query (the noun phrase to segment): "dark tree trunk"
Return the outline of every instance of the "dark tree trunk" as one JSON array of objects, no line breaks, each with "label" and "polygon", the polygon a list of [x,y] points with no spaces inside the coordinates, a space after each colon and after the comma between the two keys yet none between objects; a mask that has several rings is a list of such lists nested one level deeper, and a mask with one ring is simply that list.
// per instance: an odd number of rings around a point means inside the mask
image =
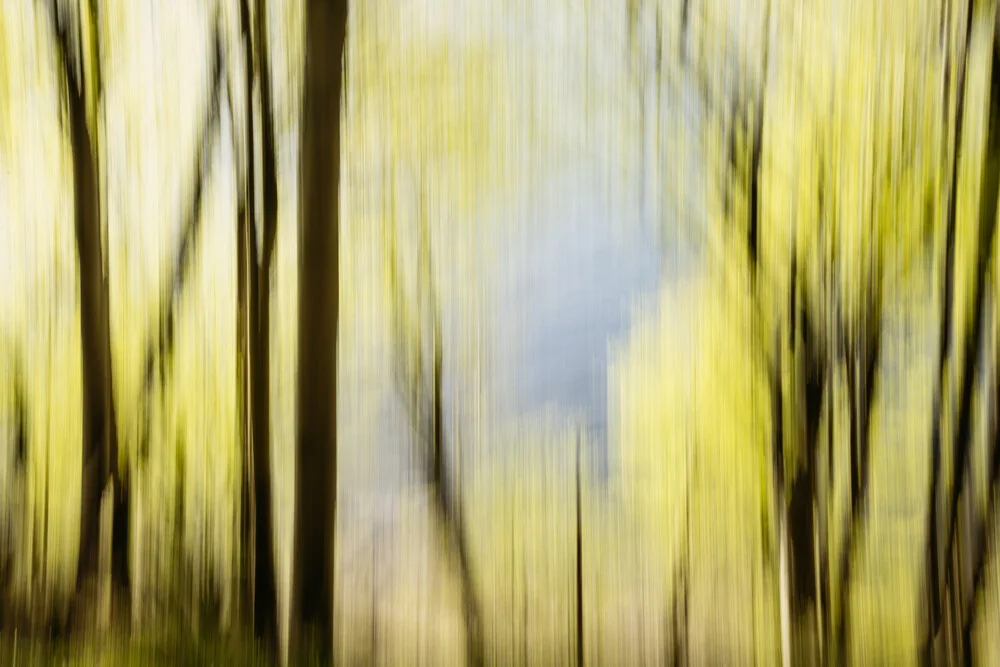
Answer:
[{"label": "dark tree trunk", "polygon": [[431,340],[429,361],[407,359],[403,350],[408,343],[401,337],[409,334],[398,316],[409,307],[402,295],[397,272],[399,263],[394,236],[389,239],[389,282],[397,300],[392,310],[397,378],[409,421],[414,433],[426,480],[432,491],[432,511],[450,558],[454,557],[461,583],[463,608],[465,618],[467,658],[472,665],[482,665],[484,658],[480,604],[477,597],[467,529],[460,497],[458,479],[447,459],[443,396],[443,349],[441,317],[434,280],[425,198],[421,196],[418,258],[418,306]]},{"label": "dark tree trunk", "polygon": [[971,38],[972,15],[970,2],[966,26],[964,52],[959,64],[956,98],[957,106],[950,183],[947,201],[945,251],[943,274],[944,282],[941,309],[941,324],[939,332],[938,371],[932,406],[931,447],[931,475],[929,491],[926,588],[929,605],[927,633],[922,659],[928,665],[933,659],[935,639],[941,618],[941,606],[940,593],[941,575],[938,504],[942,445],[943,391],[947,360],[950,353],[953,310],[955,241],[958,159],[963,138],[964,104],[969,43]]},{"label": "dark tree trunk", "polygon": [[[767,78],[767,72],[769,61],[769,39],[765,36],[761,75],[761,82],[754,121],[753,140],[751,151],[749,198],[749,218],[747,234],[747,245],[749,254],[752,276],[756,276],[756,272],[759,254],[759,189],[764,121]],[[770,27],[770,0],[768,0],[766,11],[765,26]]]},{"label": "dark tree trunk", "polygon": [[[802,444],[806,460],[804,470],[800,471],[792,481],[788,501],[791,579],[791,600],[797,634],[801,635],[810,628],[804,624],[817,612],[816,606],[818,595],[815,567],[816,537],[814,506],[817,487],[817,474],[816,455],[818,439],[820,408],[822,400],[824,377],[821,367],[808,360],[804,381],[805,414],[801,415],[805,440]],[[815,651],[814,642],[800,642],[794,651],[795,662],[812,662]],[[807,359],[810,354],[806,346]]]},{"label": "dark tree trunk", "polygon": [[806,299],[797,268],[797,261],[793,258],[791,269],[790,294],[790,346],[794,353],[793,369],[794,373],[796,436],[801,439],[800,446],[804,460],[804,469],[798,472],[792,481],[788,498],[788,527],[791,580],[791,609],[799,638],[793,650],[794,662],[813,662],[819,655],[819,590],[817,574],[818,533],[817,529],[819,438],[824,394],[827,389],[829,361],[819,345],[820,339],[815,322],[805,308]]},{"label": "dark tree trunk", "polygon": [[[947,559],[948,573],[946,584],[953,578],[957,585],[961,573],[951,576],[958,556],[951,556],[959,521],[960,498],[967,478],[972,436],[972,398],[975,378],[983,353],[985,298],[986,300],[988,268],[995,236],[998,188],[1000,184],[1000,64],[994,51],[992,67],[989,120],[987,134],[986,161],[980,195],[979,218],[979,232],[974,289],[972,294],[973,306],[973,318],[964,345],[963,371],[958,406],[959,410],[957,430],[954,444],[952,468],[954,479],[947,507],[946,538],[943,551]],[[954,590],[955,626],[960,631],[964,624],[960,616],[963,610],[960,590]]]},{"label": "dark tree trunk", "polygon": [[580,436],[578,433],[576,452],[576,531],[576,591],[576,648],[577,666],[584,667],[584,618],[582,561],[583,557],[582,536],[582,508],[581,479],[581,458]]},{"label": "dark tree trunk", "polygon": [[984,569],[988,557],[992,555],[994,542],[990,538],[997,521],[997,506],[1000,501],[1000,372],[995,368],[994,373],[993,399],[991,424],[992,436],[990,440],[992,449],[990,458],[989,479],[987,490],[987,507],[977,521],[973,535],[973,561],[970,592],[967,598],[963,600],[964,620],[962,631],[962,639],[968,661],[972,659],[972,633],[976,618],[976,605],[984,583]]},{"label": "dark tree trunk", "polygon": [[269,313],[268,300],[270,279],[266,269],[262,267],[257,283],[258,290],[256,312],[257,331],[255,344],[251,346],[253,367],[254,426],[255,516],[254,630],[256,636],[277,639],[277,602],[273,550],[272,495],[269,445],[270,439],[269,398]]},{"label": "dark tree trunk", "polygon": [[[252,428],[249,349],[250,324],[249,305],[249,272],[248,267],[250,226],[246,204],[242,203],[238,212],[236,236],[237,264],[236,350],[237,360],[237,393],[239,405],[240,438],[243,461],[243,482],[241,490],[241,536],[244,548],[243,565],[245,569],[243,606],[252,614],[255,597],[255,552],[253,547],[255,532],[255,496],[253,487],[254,473],[254,458],[252,450]],[[250,626],[254,627],[254,619],[251,615]]]},{"label": "dark tree trunk", "polygon": [[469,550],[468,534],[454,478],[446,461],[447,453],[445,449],[442,390],[442,350],[440,322],[435,299],[431,299],[435,317],[432,369],[432,412],[430,426],[430,475],[432,482],[436,511],[446,539],[456,557],[462,586],[463,609],[465,616],[467,657],[469,664],[478,667],[484,664],[484,655],[480,606],[475,591],[475,582]]},{"label": "dark tree trunk", "polygon": [[332,650],[333,560],[335,544],[337,432],[336,397],[339,256],[340,104],[348,6],[346,0],[309,0],[306,5],[305,70],[302,127],[302,185],[299,251],[299,307],[295,516],[295,534],[293,576],[293,639],[299,642],[306,633],[315,635],[321,655],[328,656]]},{"label": "dark tree trunk", "polygon": [[[987,279],[996,227],[997,197],[1000,186],[1000,61],[997,51],[993,48],[986,154],[982,187],[980,193],[978,250],[973,298],[973,319],[965,341],[963,371],[959,407],[958,426],[953,455],[954,480],[948,506],[947,538],[943,549],[948,567],[945,592],[952,604],[952,620],[955,634],[957,658],[971,665],[971,631],[974,620],[974,604],[981,582],[982,552],[989,540],[985,532],[991,528],[989,523],[982,524],[972,536],[981,545],[972,545],[971,564],[960,558],[968,549],[959,530],[960,506],[967,508],[968,502],[962,503],[962,493],[968,472],[971,444],[972,398],[975,375],[985,352],[983,344],[986,328],[984,324],[988,287]],[[991,459],[991,478],[989,507],[993,505],[996,457],[995,450]],[[962,583],[970,583],[971,596],[965,593]],[[971,572],[956,570],[960,567],[970,567]]]},{"label": "dark tree trunk", "polygon": [[689,24],[689,20],[690,0],[683,0],[681,11],[681,22],[680,33],[679,50],[680,62],[682,66],[686,65]]},{"label": "dark tree trunk", "polygon": [[[78,587],[93,579],[97,573],[100,537],[100,506],[102,494],[112,476],[117,482],[117,430],[112,381],[108,282],[105,275],[101,242],[97,160],[87,123],[85,68],[80,67],[80,78],[76,79],[68,26],[59,25],[55,16],[61,61],[66,80],[68,127],[73,167],[75,232],[80,278],[80,313],[83,397],[83,423],[80,540],[77,580]],[[117,577],[123,585],[127,583],[127,567],[124,563],[123,548],[118,548]],[[116,541],[121,542],[123,536],[115,535]]]},{"label": "dark tree trunk", "polygon": [[[248,570],[246,595],[252,615],[252,626],[255,637],[277,640],[277,604],[273,549],[269,400],[269,316],[270,268],[276,223],[276,177],[274,165],[271,105],[263,1],[257,6],[255,28],[257,51],[252,45],[248,0],[241,2],[241,25],[244,37],[246,72],[246,126],[245,145],[247,153],[246,192],[240,215],[238,232],[239,264],[239,339],[244,377],[242,388],[245,449],[244,507],[247,519],[244,529],[244,537]],[[264,188],[263,232],[264,251],[259,257],[255,220],[255,162],[252,96],[255,71],[261,86],[261,133],[264,137],[262,173]]]},{"label": "dark tree trunk", "polygon": [[839,609],[839,621],[836,625],[837,639],[837,658],[842,661],[847,659],[850,635],[850,587],[853,575],[853,550],[855,541],[860,533],[869,491],[871,451],[870,442],[871,414],[874,402],[875,375],[878,367],[881,326],[877,316],[867,326],[872,333],[862,345],[861,352],[848,354],[847,362],[850,454],[850,516],[842,534],[839,561],[842,594]]}]

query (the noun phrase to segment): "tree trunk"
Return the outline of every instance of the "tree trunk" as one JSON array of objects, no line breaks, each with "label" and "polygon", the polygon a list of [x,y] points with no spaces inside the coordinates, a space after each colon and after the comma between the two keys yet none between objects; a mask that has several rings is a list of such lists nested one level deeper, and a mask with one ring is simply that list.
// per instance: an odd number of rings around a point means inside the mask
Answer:
[{"label": "tree trunk", "polygon": [[[959,566],[959,548],[952,557],[953,546],[959,529],[962,495],[967,475],[972,441],[972,402],[975,376],[983,354],[985,299],[989,286],[987,282],[996,226],[997,199],[1000,183],[1000,63],[994,51],[992,67],[989,120],[987,131],[986,160],[980,194],[979,217],[979,234],[977,250],[975,282],[972,294],[973,306],[972,321],[965,340],[963,366],[958,407],[959,411],[957,429],[953,451],[953,482],[947,508],[946,538],[943,552],[948,560],[949,574],[945,581],[953,590],[949,592],[955,608],[954,621],[957,635],[964,624],[961,586],[965,574],[960,572],[952,576],[951,570]],[[963,650],[959,644],[957,648],[960,655]]]},{"label": "tree trunk", "polygon": [[772,467],[778,548],[778,560],[779,608],[782,667],[790,667],[792,662],[791,590],[788,558],[788,526],[785,476],[784,471],[784,416],[781,378],[782,374],[780,336],[775,347],[778,360],[771,371],[770,386],[772,446]]},{"label": "tree trunk", "polygon": [[332,652],[333,584],[333,557],[335,545],[337,431],[336,369],[339,274],[339,240],[340,102],[342,82],[342,63],[347,23],[347,0],[309,0],[306,5],[306,46],[302,128],[301,217],[299,247],[299,308],[294,568],[293,573],[293,639],[298,642],[314,632],[321,655],[328,656]]},{"label": "tree trunk", "polygon": [[990,537],[996,523],[997,508],[1000,492],[1000,371],[995,367],[991,423],[991,451],[988,483],[987,488],[987,506],[977,522],[973,535],[975,539],[970,591],[968,596],[963,600],[964,620],[962,631],[963,644],[966,648],[968,660],[972,660],[972,633],[976,618],[976,604],[984,583],[984,570],[987,559],[994,550],[994,542]]},{"label": "tree trunk", "polygon": [[273,549],[272,495],[269,445],[270,441],[269,368],[270,351],[269,338],[269,311],[268,302],[270,279],[267,267],[261,267],[259,274],[256,313],[256,340],[251,348],[252,354],[254,431],[253,437],[255,508],[254,628],[256,637],[277,638],[277,601]]},{"label": "tree trunk", "polygon": [[[763,55],[761,82],[754,121],[753,138],[751,154],[749,198],[749,217],[747,235],[747,244],[752,271],[751,275],[756,276],[759,251],[759,189],[765,107],[768,63],[769,63],[769,38],[765,35]],[[764,27],[769,30],[770,24],[770,0],[767,1]]]},{"label": "tree trunk", "polygon": [[439,314],[436,309],[436,299],[432,299],[435,320],[432,390],[432,408],[430,441],[431,449],[430,470],[437,512],[446,543],[450,544],[457,561],[462,588],[462,598],[466,629],[466,650],[468,663],[476,667],[484,664],[484,654],[480,606],[475,590],[475,580],[472,569],[468,536],[461,505],[456,489],[455,481],[446,460],[447,453],[445,449],[442,391],[442,356]]},{"label": "tree trunk", "polygon": [[945,583],[947,595],[952,607],[952,635],[954,639],[951,656],[967,663],[971,660],[971,627],[973,619],[967,616],[966,589],[971,589],[974,599],[976,570],[981,567],[975,554],[969,554],[968,539],[961,534],[971,521],[968,515],[969,497],[963,490],[968,473],[972,436],[972,400],[974,379],[984,353],[986,297],[990,287],[987,281],[996,227],[997,196],[1000,191],[1000,54],[992,48],[989,110],[984,171],[979,204],[979,232],[973,300],[973,319],[965,341],[957,433],[953,453],[953,468],[954,480],[949,498],[944,551],[949,568]]},{"label": "tree trunk", "polygon": [[784,517],[786,532],[786,573],[794,636],[792,651],[794,661],[812,664],[818,656],[820,638],[817,575],[817,535],[816,524],[820,422],[825,388],[827,383],[828,363],[818,346],[819,338],[814,324],[803,307],[805,301],[796,262],[792,259],[790,288],[790,346],[792,350],[794,435],[797,439],[805,467],[792,479],[787,498],[787,509]]},{"label": "tree trunk", "polygon": [[972,8],[969,2],[963,55],[958,64],[958,76],[956,96],[956,114],[950,182],[947,203],[944,258],[941,324],[939,332],[938,371],[932,406],[931,459],[931,472],[927,528],[928,541],[927,545],[926,588],[929,611],[927,621],[927,634],[923,651],[922,661],[926,664],[933,662],[938,642],[936,638],[941,619],[941,601],[940,596],[941,574],[938,504],[942,445],[943,394],[947,359],[950,354],[954,283],[954,265],[958,170],[958,154],[963,139],[964,103],[969,44],[971,40]]},{"label": "tree trunk", "polygon": [[[245,373],[242,389],[246,466],[244,507],[248,514],[244,534],[248,571],[246,595],[252,615],[253,633],[259,639],[277,640],[277,602],[273,550],[273,537],[270,446],[269,365],[269,318],[270,268],[276,219],[276,194],[269,75],[264,18],[265,5],[260,1],[256,13],[257,53],[252,46],[248,0],[241,2],[241,24],[244,37],[246,69],[246,125],[245,146],[247,157],[245,202],[240,213],[238,246],[240,253],[239,279],[241,359]],[[262,173],[264,185],[263,233],[265,250],[258,259],[255,183],[254,121],[252,95],[255,71],[261,85],[261,133],[264,137]]]},{"label": "tree trunk", "polygon": [[[75,77],[67,26],[56,26],[66,82],[68,125],[73,169],[75,233],[80,275],[80,331],[81,335],[83,423],[80,532],[77,588],[94,580],[98,573],[100,542],[100,505],[103,492],[110,479],[117,483],[117,429],[113,398],[108,285],[104,270],[101,242],[97,160],[87,123],[84,68],[80,67],[80,81]],[[115,574],[122,584],[127,584],[127,568],[123,554],[125,548],[114,549],[119,555]],[[116,545],[124,539],[116,534]]]},{"label": "tree trunk", "polygon": [[580,436],[578,432],[577,436],[576,459],[576,486],[575,490],[576,518],[576,583],[576,655],[578,667],[584,667],[584,618],[582,561],[583,557],[582,538],[582,505],[581,482],[581,453]]}]

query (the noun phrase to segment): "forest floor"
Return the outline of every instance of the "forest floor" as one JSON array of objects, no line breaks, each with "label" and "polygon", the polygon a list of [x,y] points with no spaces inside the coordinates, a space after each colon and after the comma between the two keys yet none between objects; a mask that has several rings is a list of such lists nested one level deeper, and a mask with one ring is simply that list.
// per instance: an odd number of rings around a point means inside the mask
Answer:
[{"label": "forest floor", "polygon": [[82,636],[53,640],[34,637],[30,638],[3,635],[0,639],[0,664],[16,667],[24,666],[61,665],[71,666],[96,665],[123,666],[142,665],[270,665],[263,651],[250,642],[240,641],[227,638],[207,639],[175,638],[152,641],[129,637],[122,633],[112,631],[102,636]]}]

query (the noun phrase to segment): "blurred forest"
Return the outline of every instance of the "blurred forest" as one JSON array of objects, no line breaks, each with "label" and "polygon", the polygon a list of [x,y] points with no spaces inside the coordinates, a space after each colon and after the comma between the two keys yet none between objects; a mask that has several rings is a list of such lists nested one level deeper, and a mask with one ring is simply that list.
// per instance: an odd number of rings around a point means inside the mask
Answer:
[{"label": "blurred forest", "polygon": [[691,665],[1000,665],[1000,331],[996,228],[1000,177],[1000,11],[992,0],[0,0],[0,664]]}]

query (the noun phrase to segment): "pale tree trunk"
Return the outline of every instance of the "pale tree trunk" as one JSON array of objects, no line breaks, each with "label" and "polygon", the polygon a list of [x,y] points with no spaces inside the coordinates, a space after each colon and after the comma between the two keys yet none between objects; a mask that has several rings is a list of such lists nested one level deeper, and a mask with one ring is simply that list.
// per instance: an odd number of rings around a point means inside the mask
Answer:
[{"label": "pale tree trunk", "polygon": [[779,532],[779,582],[780,626],[782,667],[792,667],[792,633],[790,591],[790,583],[788,547],[787,520],[786,513],[783,508],[784,502],[784,495],[780,493],[778,498],[779,508],[778,528]]},{"label": "pale tree trunk", "polygon": [[782,366],[780,359],[780,336],[776,336],[777,342],[775,346],[777,360],[771,372],[770,385],[771,414],[773,507],[775,511],[778,548],[779,622],[782,667],[791,667],[792,661],[791,583],[789,560],[788,514],[785,492],[784,455],[784,416],[781,380]]}]

